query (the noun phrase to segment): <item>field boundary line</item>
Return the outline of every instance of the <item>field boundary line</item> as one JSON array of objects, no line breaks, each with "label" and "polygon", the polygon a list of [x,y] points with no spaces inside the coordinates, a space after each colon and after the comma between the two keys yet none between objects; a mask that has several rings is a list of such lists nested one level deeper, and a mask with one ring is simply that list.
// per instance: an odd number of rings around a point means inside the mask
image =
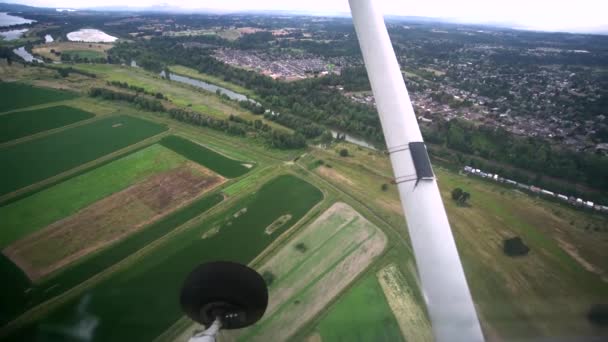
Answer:
[{"label": "field boundary line", "polygon": [[98,121],[102,119],[107,118],[114,116],[118,116],[117,114],[108,115],[102,116],[95,115],[94,117],[87,119],[78,121],[67,125],[39,132],[5,142],[0,144],[0,149],[40,138],[67,130],[73,128],[78,127],[82,125],[89,124]]}]

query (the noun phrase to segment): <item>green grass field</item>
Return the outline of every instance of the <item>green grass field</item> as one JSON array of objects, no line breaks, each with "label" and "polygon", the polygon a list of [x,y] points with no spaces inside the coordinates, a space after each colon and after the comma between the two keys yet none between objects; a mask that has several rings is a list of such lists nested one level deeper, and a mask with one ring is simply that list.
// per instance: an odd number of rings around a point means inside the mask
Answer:
[{"label": "green grass field", "polygon": [[127,187],[154,174],[175,168],[186,162],[185,158],[158,144],[156,144],[83,174],[69,179],[52,187],[34,194],[19,201],[0,207],[0,215],[3,219],[0,223],[0,250],[12,242],[52,223],[75,213],[86,206]]},{"label": "green grass field", "polygon": [[3,115],[0,115],[0,143],[30,135],[36,133],[68,125],[76,122],[94,117],[94,114],[78,109],[62,105],[27,111],[15,112]]},{"label": "green grass field", "polygon": [[369,274],[362,279],[333,305],[310,334],[318,333],[321,337],[323,342],[388,341],[403,341],[398,324],[391,310],[386,301],[383,291],[373,273]]},{"label": "green grass field", "polygon": [[77,95],[69,92],[52,89],[35,87],[21,83],[9,82],[0,82],[0,112],[3,112],[20,108],[27,107],[52,102],[67,100],[77,97]]},{"label": "green grass field", "polygon": [[168,136],[161,139],[160,144],[186,157],[187,158],[200,164],[227,178],[233,178],[238,177],[248,172],[250,168],[244,167],[243,163],[226,157],[216,152],[183,138],[176,136]]},{"label": "green grass field", "polygon": [[82,259],[73,265],[47,278],[36,284],[32,284],[19,269],[9,260],[0,255],[0,270],[2,274],[12,275],[10,279],[15,279],[6,291],[0,297],[0,326],[32,307],[64,292],[86,280],[127,257],[191,219],[203,213],[222,201],[223,197],[219,194],[213,194],[204,197],[181,209],[145,227],[140,231],[114,244],[110,247]]},{"label": "green grass field", "polygon": [[105,54],[101,52],[97,51],[89,50],[67,50],[62,52],[63,55],[67,55],[73,58],[76,57],[84,59],[85,58],[92,60],[103,58],[105,58]]},{"label": "green grass field", "polygon": [[[586,269],[583,263],[588,263],[600,273],[608,271],[607,239],[602,229],[606,224],[606,216],[592,214],[563,205],[532,197],[511,188],[477,178],[462,175],[435,166],[438,183],[474,299],[484,328],[494,336],[504,339],[519,339],[548,337],[585,336],[596,333],[586,319],[586,312],[593,303],[599,302],[608,295],[608,288],[599,275]],[[319,166],[314,171],[343,191],[352,195],[393,226],[405,239],[407,235],[395,186],[390,185],[387,191],[380,190],[383,183],[390,184],[390,165],[386,157],[364,150],[359,151],[351,145],[352,157],[338,157],[335,150],[316,150],[300,161],[305,165],[321,158],[333,167]],[[520,236],[531,249],[530,255],[522,258],[511,258],[504,255],[502,245],[504,238]],[[456,187],[461,187],[472,195],[469,207],[458,206],[451,198],[451,191]]]},{"label": "green grass field", "polygon": [[[281,215],[291,214],[295,222],[310,210],[322,197],[322,193],[310,184],[293,176],[286,175],[277,177],[264,185],[256,192],[248,195],[226,211],[213,218],[180,233],[155,252],[141,259],[125,270],[100,283],[89,291],[49,314],[43,319],[8,337],[7,341],[18,341],[31,340],[35,335],[39,338],[66,338],[65,334],[58,336],[59,331],[50,331],[44,327],[59,326],[70,329],[75,327],[74,314],[84,311],[100,320],[101,324],[95,329],[90,341],[151,341],[180,318],[181,314],[177,298],[183,279],[199,263],[212,260],[230,260],[247,264],[288,227],[282,227],[276,234],[266,235],[264,229]],[[220,233],[201,240],[202,233],[218,224],[223,224]],[[247,212],[235,218],[234,214],[247,207]]]},{"label": "green grass field", "polygon": [[0,149],[0,165],[4,165],[3,176],[0,180],[0,196],[40,181],[123,148],[164,131],[166,127],[152,122],[129,116],[123,115],[103,119],[84,125],[72,128],[33,140],[10,146]]}]

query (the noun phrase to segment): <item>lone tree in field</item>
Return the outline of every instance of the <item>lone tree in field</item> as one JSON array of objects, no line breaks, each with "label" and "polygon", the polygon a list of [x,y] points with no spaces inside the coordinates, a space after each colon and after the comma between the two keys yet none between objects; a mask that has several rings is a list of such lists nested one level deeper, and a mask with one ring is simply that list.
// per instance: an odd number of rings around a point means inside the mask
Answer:
[{"label": "lone tree in field", "polygon": [[506,255],[513,257],[520,256],[524,256],[528,254],[530,250],[530,248],[524,244],[523,240],[519,237],[513,237],[515,238],[504,239],[503,250]]},{"label": "lone tree in field", "polygon": [[275,279],[275,275],[269,271],[266,271],[262,273],[262,277],[264,280],[267,286],[270,286],[273,282]]},{"label": "lone tree in field", "polygon": [[467,201],[469,200],[471,196],[468,192],[464,191],[460,188],[455,188],[452,192],[451,194],[452,198],[458,205],[463,206],[467,205]]},{"label": "lone tree in field", "polygon": [[596,304],[592,306],[587,315],[588,320],[593,324],[597,326],[604,327],[608,327],[608,304]]},{"label": "lone tree in field", "polygon": [[307,251],[308,249],[308,247],[302,242],[301,242],[297,244],[296,243],[295,247],[298,251],[303,253]]},{"label": "lone tree in field", "polygon": [[347,157],[349,154],[348,150],[344,148],[339,151],[339,155],[342,157]]},{"label": "lone tree in field", "polygon": [[381,190],[383,191],[387,191],[389,187],[387,183],[383,183],[381,186]]}]

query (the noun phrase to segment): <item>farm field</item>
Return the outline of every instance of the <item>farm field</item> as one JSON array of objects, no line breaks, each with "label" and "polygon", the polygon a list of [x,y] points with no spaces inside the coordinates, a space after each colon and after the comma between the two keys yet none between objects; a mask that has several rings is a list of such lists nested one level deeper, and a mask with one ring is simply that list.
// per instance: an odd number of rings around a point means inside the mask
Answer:
[{"label": "farm field", "polygon": [[23,137],[40,132],[60,127],[94,117],[94,114],[78,109],[62,105],[33,110],[16,112],[0,115],[0,143]]},{"label": "farm field", "polygon": [[[516,190],[435,167],[440,189],[474,299],[478,306],[484,331],[495,338],[511,339],[543,336],[547,337],[593,335],[598,331],[591,326],[586,317],[587,312],[592,304],[600,302],[608,295],[608,286],[602,279],[608,269],[606,244],[608,238],[600,230],[606,223],[605,217],[589,214],[558,204],[531,197]],[[405,237],[407,232],[404,226],[397,192],[392,184],[386,192],[381,190],[382,183],[390,184],[388,161],[369,162],[377,154],[365,150],[359,151],[351,145],[349,150],[354,150],[353,157],[339,157],[335,151],[317,149],[299,162],[318,166],[315,160],[323,159],[325,166],[319,166],[313,171],[333,185],[369,206]],[[502,250],[503,239],[519,235],[532,250],[528,256],[516,259],[505,256]],[[472,194],[469,207],[458,206],[451,198],[451,190],[459,186]],[[564,298],[565,293],[576,296],[576,300]]]},{"label": "farm field", "polygon": [[20,108],[52,102],[67,100],[75,98],[77,95],[72,93],[53,89],[36,87],[22,83],[12,82],[0,82],[0,113]]},{"label": "farm field", "polygon": [[[308,212],[322,197],[321,191],[295,176],[285,175],[275,178],[262,186],[257,192],[249,194],[225,211],[176,235],[154,253],[144,256],[131,266],[117,273],[46,316],[41,320],[7,337],[6,341],[20,341],[32,339],[33,334],[41,338],[58,338],[61,333],[75,328],[79,323],[72,320],[76,312],[86,313],[98,320],[97,329],[88,331],[87,338],[92,341],[124,340],[137,341],[151,341],[181,317],[177,301],[173,296],[158,296],[159,293],[177,293],[185,276],[195,265],[206,260],[232,260],[247,264],[279,235]],[[265,233],[265,228],[278,218],[288,213],[293,219],[270,236]],[[205,232],[219,225],[219,230],[216,234],[202,238]],[[153,312],[163,313],[158,315],[149,315]]]},{"label": "farm field", "polygon": [[[39,229],[59,220],[74,214],[81,209],[107,196],[120,191],[135,183],[139,182],[154,174],[175,169],[185,164],[187,160],[180,155],[158,144],[155,144],[70,179],[15,202],[0,207],[0,215],[3,219],[0,223],[0,249],[17,240]],[[40,208],[46,208],[42,212]]]},{"label": "farm field", "polygon": [[33,140],[6,147],[0,149],[0,164],[6,167],[3,177],[0,181],[0,196],[30,185],[98,158],[165,131],[166,127],[152,122],[125,115],[103,118],[94,122],[55,133]]},{"label": "farm field", "polygon": [[10,287],[0,293],[0,325],[7,322],[28,309],[66,291],[101,272],[141,249],[195,217],[202,214],[222,201],[223,195],[215,193],[197,200],[190,204],[145,227],[141,230],[115,243],[110,247],[95,253],[80,260],[66,269],[41,279],[38,283],[32,283],[22,271],[0,252],[0,269],[3,274],[11,275],[15,281],[10,283]]},{"label": "farm field", "polygon": [[191,162],[187,162],[179,167],[153,175],[121,191],[115,193],[81,210],[75,214],[52,224],[9,245],[2,252],[14,262],[34,281],[89,254],[142,229],[147,224],[155,221],[169,212],[221,184],[225,179]]},{"label": "farm field", "polygon": [[335,203],[312,223],[302,230],[287,243],[265,264],[258,269],[260,273],[271,278],[269,302],[265,315],[259,323],[238,333],[238,340],[247,341],[286,341],[312,319],[335,297],[372,263],[375,258],[382,253],[387,242],[386,237],[379,229],[364,218],[351,207],[343,203]]},{"label": "farm field", "polygon": [[331,306],[313,331],[308,334],[308,341],[328,342],[367,341],[404,341],[397,322],[387,302],[382,289],[374,276],[368,275],[359,281],[335,303]]},{"label": "farm field", "polygon": [[244,162],[240,162],[229,158],[192,141],[176,136],[168,136],[161,139],[160,144],[182,155],[187,158],[204,166],[220,174],[225,177],[231,178],[238,177],[248,172],[252,165]]},{"label": "farm field", "polygon": [[106,51],[114,46],[111,44],[91,43],[71,42],[53,42],[34,46],[32,49],[33,53],[55,61],[61,60],[61,57],[51,52],[53,50],[62,54],[78,55],[82,58],[96,59],[97,58],[104,58],[107,56]]}]

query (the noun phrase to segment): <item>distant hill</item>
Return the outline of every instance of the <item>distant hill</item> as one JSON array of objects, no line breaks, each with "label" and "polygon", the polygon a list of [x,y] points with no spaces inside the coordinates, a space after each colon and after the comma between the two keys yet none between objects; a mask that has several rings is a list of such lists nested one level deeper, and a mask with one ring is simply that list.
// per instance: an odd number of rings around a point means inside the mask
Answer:
[{"label": "distant hill", "polygon": [[10,12],[14,13],[16,12],[27,13],[31,13],[35,12],[37,13],[49,11],[47,12],[54,12],[57,10],[54,8],[36,7],[18,4],[8,3],[0,3],[0,12]]}]

